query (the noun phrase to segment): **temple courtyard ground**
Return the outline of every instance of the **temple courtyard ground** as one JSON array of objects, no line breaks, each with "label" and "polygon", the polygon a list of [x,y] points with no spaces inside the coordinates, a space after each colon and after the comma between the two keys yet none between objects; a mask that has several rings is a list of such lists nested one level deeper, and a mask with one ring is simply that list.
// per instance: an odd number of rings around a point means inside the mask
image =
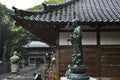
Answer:
[{"label": "temple courtyard ground", "polygon": [[0,74],[0,80],[33,80],[34,76],[32,75],[36,72],[37,73],[41,73],[44,68],[44,65],[40,67],[28,67],[20,68],[19,72],[15,78],[16,79],[12,79],[11,76],[13,75],[9,72],[10,73]]},{"label": "temple courtyard ground", "polygon": [[[10,78],[11,74],[12,73],[8,72],[10,73],[0,74],[0,80],[34,80],[33,77],[34,79],[33,73],[36,72],[42,72],[42,69],[44,69],[44,65],[38,68],[34,67],[28,67],[20,68],[20,70],[18,74],[18,76],[13,79],[14,78]],[[120,80],[120,77],[116,77],[112,78],[108,77],[104,77],[100,78],[101,77],[94,77],[98,80]],[[42,79],[45,80],[50,80],[48,79]]]}]

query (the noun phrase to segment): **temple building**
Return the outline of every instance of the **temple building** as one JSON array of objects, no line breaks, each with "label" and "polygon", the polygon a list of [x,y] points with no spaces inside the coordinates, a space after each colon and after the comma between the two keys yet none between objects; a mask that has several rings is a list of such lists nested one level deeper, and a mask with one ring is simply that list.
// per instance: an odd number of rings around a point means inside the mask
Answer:
[{"label": "temple building", "polygon": [[[40,38],[42,40],[45,42],[53,45],[56,46],[56,74],[59,78],[59,76],[64,76],[67,69],[68,64],[71,64],[71,60],[72,48],[71,43],[67,42],[67,38],[68,38],[70,34],[72,34],[74,28],[71,24],[73,19],[77,19],[79,20],[79,24],[83,29],[83,41],[82,39],[83,47],[84,61],[88,68],[87,73],[89,75],[95,77],[120,77],[120,0],[70,0],[60,4],[48,5],[43,3],[44,8],[43,10],[35,11],[31,11],[18,9],[14,7],[13,6],[14,12],[15,13],[11,16],[15,19],[17,27],[18,26],[23,26],[24,28]],[[66,27],[69,22],[70,26]]]},{"label": "temple building", "polygon": [[42,65],[42,64],[46,64],[50,65],[51,58],[52,52],[51,48],[50,47],[50,46],[45,43],[38,41],[32,41],[27,44],[23,46],[25,50],[26,54],[25,52],[25,59],[27,60],[24,60],[28,62],[25,62],[29,65],[27,66],[38,67]]}]

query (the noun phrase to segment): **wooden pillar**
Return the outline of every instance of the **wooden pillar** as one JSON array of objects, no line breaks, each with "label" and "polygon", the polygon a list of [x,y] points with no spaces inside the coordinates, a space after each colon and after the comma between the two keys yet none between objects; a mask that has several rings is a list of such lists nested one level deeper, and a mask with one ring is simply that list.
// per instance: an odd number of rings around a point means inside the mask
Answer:
[{"label": "wooden pillar", "polygon": [[101,49],[100,44],[100,27],[102,26],[97,26],[96,30],[97,32],[96,31],[97,36],[96,34],[97,38],[97,50],[96,51],[98,59],[99,67],[99,72],[98,76],[101,76],[101,54],[100,47]]},{"label": "wooden pillar", "polygon": [[97,26],[96,31],[97,31],[96,33],[97,35],[96,34],[97,38],[97,46],[100,46],[100,26]]},{"label": "wooden pillar", "polygon": [[59,79],[59,59],[60,55],[58,54],[60,54],[59,47],[59,31],[57,32],[56,41],[56,75]]}]

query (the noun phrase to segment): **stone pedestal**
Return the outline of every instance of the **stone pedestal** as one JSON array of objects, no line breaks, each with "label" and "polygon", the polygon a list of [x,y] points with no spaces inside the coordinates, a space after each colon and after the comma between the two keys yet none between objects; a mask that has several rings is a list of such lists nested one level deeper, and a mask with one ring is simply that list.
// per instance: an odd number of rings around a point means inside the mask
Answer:
[{"label": "stone pedestal", "polygon": [[19,70],[18,66],[19,68],[18,64],[11,63],[11,72],[13,73],[17,73]]},{"label": "stone pedestal", "polygon": [[[66,78],[68,77],[61,77],[60,80],[71,80]],[[89,76],[89,80],[97,80],[97,79],[90,77]]]}]

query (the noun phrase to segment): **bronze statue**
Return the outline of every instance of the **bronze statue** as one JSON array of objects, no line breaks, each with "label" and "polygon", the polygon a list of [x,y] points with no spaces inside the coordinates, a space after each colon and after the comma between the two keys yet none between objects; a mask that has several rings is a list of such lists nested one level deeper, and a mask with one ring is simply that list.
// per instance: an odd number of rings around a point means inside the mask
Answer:
[{"label": "bronze statue", "polygon": [[70,68],[68,70],[70,69],[70,72],[68,77],[67,78],[71,80],[88,80],[89,78],[85,73],[85,72],[87,69],[86,65],[83,64],[83,56],[82,41],[82,30],[81,26],[78,25],[78,20],[74,19],[72,22],[72,24],[75,28],[73,34],[69,36],[68,41],[71,41],[73,48],[72,60],[72,64]]},{"label": "bronze statue", "polygon": [[[74,53],[72,55],[72,60],[74,64],[76,63],[77,65],[79,61],[79,65],[81,63],[82,65],[83,61],[83,57],[82,44],[82,30],[81,26],[78,25],[78,20],[74,19],[76,20],[73,20],[72,24],[75,28],[73,34],[71,35],[70,36],[68,39],[69,42],[70,40],[73,46],[73,51]],[[81,60],[80,61],[80,59],[81,59]]]}]

